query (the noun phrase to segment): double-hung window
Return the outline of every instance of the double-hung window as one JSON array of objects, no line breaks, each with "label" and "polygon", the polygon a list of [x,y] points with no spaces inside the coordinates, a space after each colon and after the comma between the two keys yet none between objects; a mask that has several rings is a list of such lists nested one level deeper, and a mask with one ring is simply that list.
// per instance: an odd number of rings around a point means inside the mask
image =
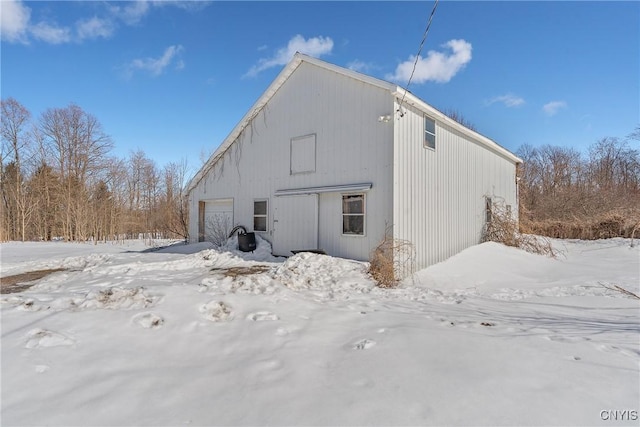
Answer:
[{"label": "double-hung window", "polygon": [[350,194],[348,195],[343,195],[342,199],[343,235],[364,235],[365,225],[365,194]]},{"label": "double-hung window", "polygon": [[265,232],[267,231],[268,203],[268,200],[254,200],[254,231]]},{"label": "double-hung window", "polygon": [[424,116],[424,139],[423,146],[426,148],[430,148],[435,150],[436,139],[435,130],[435,122],[436,121],[425,115]]}]

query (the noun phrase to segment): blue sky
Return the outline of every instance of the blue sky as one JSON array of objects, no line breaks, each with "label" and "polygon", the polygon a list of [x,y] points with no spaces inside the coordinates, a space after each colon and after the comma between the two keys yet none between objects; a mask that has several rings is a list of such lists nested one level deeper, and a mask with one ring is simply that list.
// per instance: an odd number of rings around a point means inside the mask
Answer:
[{"label": "blue sky", "polygon": [[[194,173],[200,165],[200,152],[212,153],[263,92],[296,50],[405,86],[434,2],[188,2],[184,1],[114,2],[33,2],[1,0],[1,98],[15,97],[37,118],[45,110],[75,103],[98,118],[115,143],[114,156],[127,157],[132,150],[141,149],[160,166],[186,158]],[[640,2],[474,2],[440,1],[409,90],[439,110],[456,109],[482,133],[514,152],[523,144],[570,146],[582,151],[598,139],[608,136],[625,137],[640,124]]]}]

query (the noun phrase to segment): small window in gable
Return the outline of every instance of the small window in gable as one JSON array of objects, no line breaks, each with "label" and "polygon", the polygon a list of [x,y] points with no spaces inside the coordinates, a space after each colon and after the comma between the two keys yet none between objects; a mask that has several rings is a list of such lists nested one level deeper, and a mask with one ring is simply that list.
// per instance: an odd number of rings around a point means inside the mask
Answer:
[{"label": "small window in gable", "polygon": [[254,224],[253,231],[266,232],[267,230],[268,206],[268,200],[254,200]]},{"label": "small window in gable", "polygon": [[436,121],[425,115],[424,118],[424,139],[423,146],[426,148],[430,148],[435,150],[436,137],[435,132],[435,122]]},{"label": "small window in gable", "polygon": [[308,173],[315,172],[316,168],[316,135],[312,134],[291,139],[290,152],[290,174]]},{"label": "small window in gable", "polygon": [[342,196],[343,226],[343,235],[364,235],[365,221],[365,194],[351,194]]}]

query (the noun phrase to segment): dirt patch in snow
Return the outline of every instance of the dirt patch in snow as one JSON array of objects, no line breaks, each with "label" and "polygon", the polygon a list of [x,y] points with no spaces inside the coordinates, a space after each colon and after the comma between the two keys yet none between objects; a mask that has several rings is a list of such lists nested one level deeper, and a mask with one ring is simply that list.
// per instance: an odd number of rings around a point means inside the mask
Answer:
[{"label": "dirt patch in snow", "polygon": [[219,268],[214,268],[210,270],[216,273],[220,273],[227,277],[236,278],[240,276],[247,276],[251,275],[264,273],[270,270],[270,266],[260,265],[256,265],[248,267],[241,267]]},{"label": "dirt patch in snow", "polygon": [[0,278],[0,294],[6,294],[22,292],[34,285],[36,281],[56,272],[69,270],[64,268],[56,268],[54,269],[49,269],[33,271],[10,276]]}]

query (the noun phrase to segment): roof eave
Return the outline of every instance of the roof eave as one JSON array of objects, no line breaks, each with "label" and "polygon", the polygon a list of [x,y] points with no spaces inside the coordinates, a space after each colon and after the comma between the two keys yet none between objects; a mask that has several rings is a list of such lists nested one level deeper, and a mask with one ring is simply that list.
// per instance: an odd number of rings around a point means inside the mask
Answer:
[{"label": "roof eave", "polygon": [[397,98],[404,98],[406,102],[428,113],[443,122],[490,149],[500,154],[515,163],[523,163],[523,160],[518,157],[505,148],[489,138],[459,123],[433,107],[403,88],[398,87],[393,93]]},{"label": "roof eave", "polygon": [[206,174],[229,148],[251,121],[264,107],[267,103],[284,83],[303,60],[297,53],[292,60],[288,63],[238,123],[191,180],[187,186],[187,192],[190,192],[202,179]]}]

